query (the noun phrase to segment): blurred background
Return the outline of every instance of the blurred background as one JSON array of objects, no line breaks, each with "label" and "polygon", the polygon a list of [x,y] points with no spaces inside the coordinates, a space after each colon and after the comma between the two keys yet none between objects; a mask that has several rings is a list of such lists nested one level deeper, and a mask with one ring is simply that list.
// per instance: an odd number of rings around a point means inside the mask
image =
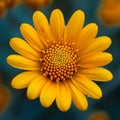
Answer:
[{"label": "blurred background", "polygon": [[[54,0],[49,3],[42,4],[42,6],[35,6],[27,5],[30,3],[16,3],[10,6],[6,5],[0,3],[0,9],[1,13],[0,22],[0,120],[69,120],[67,119],[74,120],[120,120],[120,24],[120,0]],[[28,23],[33,25],[32,20],[32,16],[33,12],[37,9],[43,11],[48,18],[49,18],[51,12],[54,8],[58,8],[63,11],[66,23],[75,10],[80,9],[84,11],[86,16],[85,25],[92,22],[97,23],[99,27],[98,35],[96,36],[101,36],[106,35],[112,38],[112,45],[107,51],[113,54],[114,59],[112,63],[106,66],[104,66],[112,72],[114,77],[112,81],[105,83],[101,83],[97,82],[103,91],[103,97],[99,100],[95,100],[88,98],[89,104],[89,108],[85,111],[81,111],[77,109],[73,104],[68,112],[60,112],[54,103],[50,108],[43,108],[40,104],[38,99],[31,101],[27,99],[26,94],[26,89],[20,90],[13,89],[10,84],[13,77],[22,71],[14,68],[13,68],[6,63],[6,57],[11,54],[15,52],[9,47],[9,42],[12,37],[22,37],[19,30],[21,23]],[[1,0],[2,2],[7,0]]]}]

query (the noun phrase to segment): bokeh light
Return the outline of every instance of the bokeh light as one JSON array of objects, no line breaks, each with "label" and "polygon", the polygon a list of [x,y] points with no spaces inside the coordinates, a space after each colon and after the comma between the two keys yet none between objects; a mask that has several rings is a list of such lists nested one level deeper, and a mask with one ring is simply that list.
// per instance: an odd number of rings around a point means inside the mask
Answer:
[{"label": "bokeh light", "polygon": [[7,9],[12,8],[13,8],[17,5],[19,5],[17,4],[21,1],[19,0],[0,0],[0,16],[4,16],[7,10]]},{"label": "bokeh light", "polygon": [[88,120],[110,120],[110,118],[108,114],[106,112],[102,111],[95,111],[97,112],[93,112],[89,117]]},{"label": "bokeh light", "polygon": [[6,10],[6,5],[4,1],[2,0],[0,0],[0,16],[3,16],[5,14]]},{"label": "bokeh light", "polygon": [[37,9],[41,9],[45,7],[51,3],[53,1],[51,0],[22,0],[25,5],[31,8],[36,10]]},{"label": "bokeh light", "polygon": [[1,74],[0,75],[0,115],[4,112],[5,112],[8,107],[9,104],[11,99],[11,95],[9,89],[6,87],[5,87],[3,83],[2,84],[3,78]]},{"label": "bokeh light", "polygon": [[110,26],[116,25],[120,25],[120,0],[102,0],[101,3],[99,10],[99,13],[98,13],[101,20],[105,25]]}]

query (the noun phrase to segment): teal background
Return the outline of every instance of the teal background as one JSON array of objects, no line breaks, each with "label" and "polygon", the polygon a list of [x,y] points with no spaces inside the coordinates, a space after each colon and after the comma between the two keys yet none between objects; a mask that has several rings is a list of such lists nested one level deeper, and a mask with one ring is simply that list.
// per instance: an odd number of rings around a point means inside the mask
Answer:
[{"label": "teal background", "polygon": [[69,120],[67,119],[74,120],[88,120],[90,114],[96,111],[102,111],[106,112],[110,116],[111,120],[120,120],[120,26],[114,27],[108,27],[104,25],[100,22],[98,18],[97,13],[98,8],[101,1],[99,0],[54,0],[54,2],[49,6],[41,10],[45,13],[45,15],[49,18],[51,12],[54,8],[58,8],[62,10],[63,11],[66,22],[66,24],[68,20],[75,10],[80,9],[84,11],[86,16],[85,23],[85,25],[89,23],[93,22],[97,23],[99,27],[98,36],[106,35],[112,38],[112,44],[111,46],[107,51],[113,54],[114,61],[105,67],[112,71],[114,78],[112,81],[105,83],[101,83],[97,82],[102,89],[103,91],[103,97],[99,100],[94,100],[90,98],[88,98],[89,104],[89,106],[87,110],[83,112],[83,111],[78,110],[74,105],[72,105],[69,111],[64,113],[59,111],[57,108],[55,102],[51,107],[47,108],[43,108],[39,103],[38,99],[31,101],[27,99],[26,94],[26,89],[20,90],[16,90],[11,87],[10,83],[13,77],[22,71],[14,68],[13,68],[6,63],[6,57],[11,54],[15,52],[10,48],[9,43],[10,38],[15,37],[22,37],[19,30],[19,26],[23,23],[27,23],[32,24],[32,15],[34,11],[31,9],[23,5],[19,5],[19,6],[13,9],[9,9],[7,12],[6,16],[4,18],[0,18],[0,73],[1,73],[3,77],[2,84],[8,88],[11,94],[11,100],[9,105],[4,113],[0,115],[0,120]]}]

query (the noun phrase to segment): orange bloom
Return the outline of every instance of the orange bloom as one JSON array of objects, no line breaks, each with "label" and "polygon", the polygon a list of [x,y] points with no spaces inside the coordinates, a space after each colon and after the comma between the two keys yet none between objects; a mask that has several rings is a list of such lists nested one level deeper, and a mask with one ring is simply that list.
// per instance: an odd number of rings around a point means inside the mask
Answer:
[{"label": "orange bloom", "polygon": [[120,0],[103,0],[100,7],[99,12],[100,19],[104,22],[103,23],[109,26],[113,25],[120,24]]},{"label": "orange bloom", "polygon": [[45,16],[41,11],[36,11],[33,15],[33,20],[35,28],[30,25],[25,23],[20,26],[20,30],[25,40],[17,37],[11,39],[10,45],[18,54],[14,54],[7,57],[7,61],[11,66],[28,71],[21,73],[14,78],[13,79],[11,84],[14,88],[18,89],[22,89],[27,87],[27,97],[32,100],[33,99],[40,98],[40,102],[44,107],[48,107],[56,100],[57,107],[62,111],[66,111],[70,108],[72,100],[78,109],[82,110],[86,110],[88,106],[88,102],[87,101],[86,96],[96,99],[102,98],[102,92],[100,88],[94,81],[100,81],[104,82],[108,81],[112,79],[112,73],[106,69],[101,67],[108,64],[112,61],[112,56],[110,53],[102,52],[109,47],[111,43],[111,39],[107,36],[103,36],[96,38],[98,30],[97,24],[93,23],[88,24],[84,28],[84,22],[85,16],[83,11],[77,10],[71,17],[67,25],[65,26],[64,18],[62,13],[59,9],[55,9],[51,14],[50,19],[50,24]]}]

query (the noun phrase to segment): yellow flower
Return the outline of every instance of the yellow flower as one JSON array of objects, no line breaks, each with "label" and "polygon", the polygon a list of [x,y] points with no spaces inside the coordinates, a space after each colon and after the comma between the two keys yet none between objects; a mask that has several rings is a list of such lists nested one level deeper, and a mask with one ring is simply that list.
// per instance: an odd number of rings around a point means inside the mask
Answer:
[{"label": "yellow flower", "polygon": [[17,89],[22,89],[27,87],[27,97],[32,100],[40,97],[40,102],[44,107],[48,107],[56,100],[57,107],[62,111],[66,111],[70,108],[72,100],[78,109],[82,110],[86,110],[88,106],[88,101],[87,103],[86,95],[92,98],[97,99],[101,98],[102,92],[100,88],[92,81],[100,81],[104,82],[108,81],[112,79],[112,74],[107,69],[99,67],[110,63],[112,60],[112,55],[106,52],[102,52],[110,46],[111,42],[110,38],[106,36],[102,36],[95,39],[98,29],[97,25],[95,23],[91,23],[83,27],[84,23],[84,14],[81,10],[77,10],[71,17],[67,25],[65,26],[63,14],[58,8],[52,11],[50,18],[50,25],[47,19],[43,13],[37,10],[33,15],[33,20],[35,28],[30,25],[25,23],[20,26],[20,30],[25,40],[16,37],[11,39],[10,45],[16,52],[21,55],[12,55],[8,56],[7,61],[10,65],[16,68],[22,69],[27,71],[20,74],[13,78],[11,85]]}]

